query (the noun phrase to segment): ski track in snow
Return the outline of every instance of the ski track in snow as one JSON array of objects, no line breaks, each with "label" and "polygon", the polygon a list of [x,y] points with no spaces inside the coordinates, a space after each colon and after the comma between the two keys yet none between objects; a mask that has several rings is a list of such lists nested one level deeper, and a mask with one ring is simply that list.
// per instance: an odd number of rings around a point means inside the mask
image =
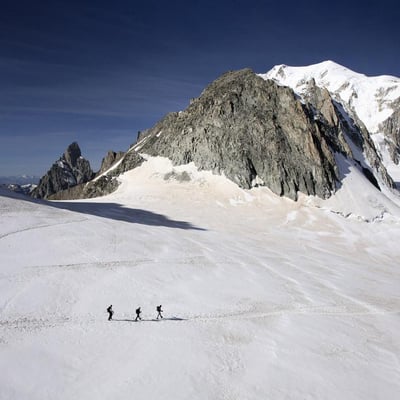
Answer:
[{"label": "ski track in snow", "polygon": [[[369,310],[367,306],[364,311],[351,311],[352,304],[349,306],[344,305],[336,307],[332,306],[311,306],[307,307],[278,309],[267,312],[255,312],[251,309],[223,314],[208,315],[166,316],[162,319],[147,319],[145,318],[140,321],[135,321],[133,315],[124,315],[116,317],[109,323],[122,322],[140,324],[144,324],[148,322],[169,323],[185,323],[189,324],[223,322],[226,320],[255,320],[274,317],[281,317],[293,315],[299,315],[307,317],[322,316],[339,318],[344,317],[372,316],[376,315],[383,316],[400,314],[400,309],[392,310]],[[18,331],[34,331],[58,327],[62,325],[103,325],[98,319],[93,316],[86,316],[79,319],[65,316],[58,316],[56,315],[51,318],[34,318],[22,317],[11,320],[0,320],[0,327],[3,328],[13,329],[13,335]],[[4,338],[0,338],[0,341],[4,342]]]},{"label": "ski track in snow", "polygon": [[49,224],[45,224],[34,226],[28,227],[21,229],[9,232],[2,234],[0,234],[0,240],[9,236],[18,234],[34,230],[38,230],[43,228],[54,227],[69,224],[71,224],[83,222],[87,220],[87,218],[82,218],[84,219],[80,219],[71,221],[67,221]]},{"label": "ski track in snow", "polygon": [[[227,319],[254,319],[295,314],[308,315],[306,314],[325,316],[350,316],[395,314],[400,313],[400,308],[393,309],[381,308],[340,292],[334,285],[328,284],[326,280],[319,279],[305,268],[300,268],[290,262],[282,262],[286,267],[307,277],[308,282],[325,290],[335,297],[338,305],[330,305],[312,306],[313,299],[308,296],[301,283],[287,273],[282,272],[265,264],[261,266],[275,276],[285,282],[287,293],[293,293],[297,301],[301,300],[303,305],[264,312],[254,311],[254,307],[245,310],[222,314],[208,315],[183,315],[173,318],[181,318],[185,321],[215,321]],[[8,277],[20,283],[29,285],[33,280],[38,280],[50,275],[56,275],[61,271],[73,271],[77,272],[87,268],[105,269],[112,271],[119,267],[129,268],[152,264],[156,264],[158,260],[147,258],[148,259],[118,260],[106,262],[92,262],[65,264],[57,264],[42,266],[30,266],[21,273]],[[31,319],[24,317],[10,321],[1,321],[0,325],[11,325],[17,329],[27,330],[30,324],[35,329],[52,327],[72,321],[69,317],[53,316],[53,319]],[[204,264],[205,257],[199,256],[179,259],[164,263],[172,265],[186,265],[195,262]],[[17,291],[5,304],[1,309],[0,314],[4,312],[6,309],[19,294]],[[214,261],[213,265],[232,265],[232,261]],[[82,317],[81,321],[95,323],[96,321],[92,316]]]}]

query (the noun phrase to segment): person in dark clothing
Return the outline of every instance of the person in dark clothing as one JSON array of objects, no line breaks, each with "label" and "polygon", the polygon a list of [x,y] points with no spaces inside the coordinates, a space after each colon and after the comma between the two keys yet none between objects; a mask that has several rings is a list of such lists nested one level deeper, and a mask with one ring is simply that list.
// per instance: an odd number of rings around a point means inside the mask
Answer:
[{"label": "person in dark clothing", "polygon": [[140,307],[136,309],[136,317],[135,321],[139,320],[137,319],[141,320],[140,313],[141,315],[141,309]]},{"label": "person in dark clothing", "polygon": [[109,321],[112,320],[112,315],[113,317],[114,312],[112,308],[112,305],[110,305],[107,309],[108,314],[109,312],[109,317],[108,319]]},{"label": "person in dark clothing", "polygon": [[156,311],[158,312],[157,318],[158,320],[160,316],[162,318],[164,317],[160,314],[163,312],[162,307],[162,305],[160,305],[156,307]]}]

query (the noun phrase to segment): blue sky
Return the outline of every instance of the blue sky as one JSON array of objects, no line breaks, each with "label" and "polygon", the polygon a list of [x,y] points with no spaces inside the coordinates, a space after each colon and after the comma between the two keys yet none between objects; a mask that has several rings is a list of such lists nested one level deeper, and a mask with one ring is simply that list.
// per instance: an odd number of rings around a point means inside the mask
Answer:
[{"label": "blue sky", "polygon": [[78,142],[85,157],[89,159],[94,169],[98,169],[102,158],[108,150],[125,150],[135,141],[137,132],[152,126],[168,112],[185,109],[190,99],[199,95],[205,86],[226,71],[249,67],[256,72],[265,72],[277,64],[306,65],[330,59],[351,69],[369,75],[400,75],[400,11],[396,1],[317,1],[313,0],[281,1],[229,0],[215,1],[153,1],[115,0],[77,1],[73,0],[31,1],[1,1],[0,27],[0,176],[26,174],[43,175],[73,140]]}]

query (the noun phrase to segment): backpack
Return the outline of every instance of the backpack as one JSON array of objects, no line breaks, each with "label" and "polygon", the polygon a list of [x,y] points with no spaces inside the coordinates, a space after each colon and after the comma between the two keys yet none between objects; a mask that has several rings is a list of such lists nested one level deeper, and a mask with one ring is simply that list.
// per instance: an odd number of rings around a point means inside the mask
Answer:
[{"label": "backpack", "polygon": [[136,314],[140,314],[141,313],[140,306],[137,310],[136,308]]},{"label": "backpack", "polygon": [[156,310],[158,311],[156,312],[161,312],[161,306],[157,306]]}]

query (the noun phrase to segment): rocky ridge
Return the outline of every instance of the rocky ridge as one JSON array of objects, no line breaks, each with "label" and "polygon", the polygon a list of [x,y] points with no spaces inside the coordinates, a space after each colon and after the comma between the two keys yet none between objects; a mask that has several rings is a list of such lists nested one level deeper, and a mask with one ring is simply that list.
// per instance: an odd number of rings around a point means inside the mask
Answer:
[{"label": "rocky ridge", "polygon": [[[383,144],[391,158],[383,161],[386,167],[392,162],[399,166],[400,156],[400,79],[392,76],[382,76],[370,77],[357,73],[331,61],[325,61],[318,64],[302,67],[292,67],[284,65],[278,65],[271,69],[268,73],[259,75],[265,79],[272,79],[282,85],[289,86],[302,98],[307,98],[308,82],[313,79],[317,86],[328,90],[331,96],[359,126],[368,132],[369,139],[373,141],[376,147],[380,148],[380,133],[384,136]],[[378,156],[383,159],[383,154]]]},{"label": "rocky ridge", "polygon": [[35,198],[42,198],[46,199],[54,194],[64,190],[89,181],[94,177],[94,173],[91,168],[89,161],[82,157],[78,143],[74,142],[68,146],[68,147],[60,158],[54,163],[50,169],[40,180],[36,188],[31,192],[31,196]]},{"label": "rocky ridge", "polygon": [[400,162],[400,97],[397,102],[393,105],[394,111],[392,115],[380,125],[380,128],[384,134],[385,139],[385,143],[387,147],[390,156],[393,162],[398,166]]},{"label": "rocky ridge", "polygon": [[278,195],[296,199],[298,192],[327,198],[338,188],[341,178],[334,153],[340,153],[351,159],[355,158],[352,150],[357,148],[360,153],[367,149],[372,155],[374,169],[365,164],[359,166],[368,178],[377,186],[376,172],[387,185],[392,187],[393,183],[379,159],[373,145],[360,127],[346,116],[327,91],[319,88],[310,81],[309,98],[304,102],[288,87],[281,86],[272,80],[263,79],[250,70],[246,69],[225,74],[206,88],[199,98],[195,99],[185,111],[169,114],[151,129],[142,133],[133,149],[139,153],[170,158],[174,164],[183,164],[193,161],[198,168],[223,174],[243,188],[250,188],[255,185],[265,185]]},{"label": "rocky ridge", "polygon": [[117,177],[121,174],[140,165],[145,160],[138,153],[129,151],[125,153],[122,152],[116,153],[109,151],[107,156],[103,160],[102,165],[99,172],[94,179],[88,182],[77,185],[55,193],[48,197],[51,200],[60,200],[79,199],[99,197],[111,193],[116,190],[119,185]]},{"label": "rocky ridge", "polygon": [[125,152],[119,151],[120,152],[115,152],[111,150],[110,150],[104,158],[103,158],[100,169],[97,173],[96,176],[98,176],[104,173],[105,172],[109,169],[125,155]]},{"label": "rocky ridge", "polygon": [[[393,188],[394,184],[385,167],[366,126],[356,113],[349,113],[347,108],[328,88],[322,87],[313,78],[302,80],[300,93],[278,82],[276,78],[270,80],[248,69],[226,73],[209,85],[197,99],[193,99],[186,110],[168,114],[152,128],[141,133],[136,143],[125,153],[109,152],[103,160],[101,169],[93,180],[50,194],[46,198],[59,199],[94,197],[109,193],[116,189],[119,175],[142,164],[144,160],[143,155],[168,157],[176,166],[192,162],[201,170],[210,170],[217,174],[223,174],[241,187],[246,189],[259,185],[267,186],[276,194],[296,200],[299,192],[324,198],[331,196],[341,186],[341,181],[346,173],[337,162],[337,155],[341,154],[355,166],[379,189],[381,184]],[[392,141],[395,151],[397,147],[398,121],[392,116],[392,123],[387,125],[387,130],[392,132]],[[348,87],[342,85],[341,91]],[[283,66],[279,71],[284,74]]]}]

